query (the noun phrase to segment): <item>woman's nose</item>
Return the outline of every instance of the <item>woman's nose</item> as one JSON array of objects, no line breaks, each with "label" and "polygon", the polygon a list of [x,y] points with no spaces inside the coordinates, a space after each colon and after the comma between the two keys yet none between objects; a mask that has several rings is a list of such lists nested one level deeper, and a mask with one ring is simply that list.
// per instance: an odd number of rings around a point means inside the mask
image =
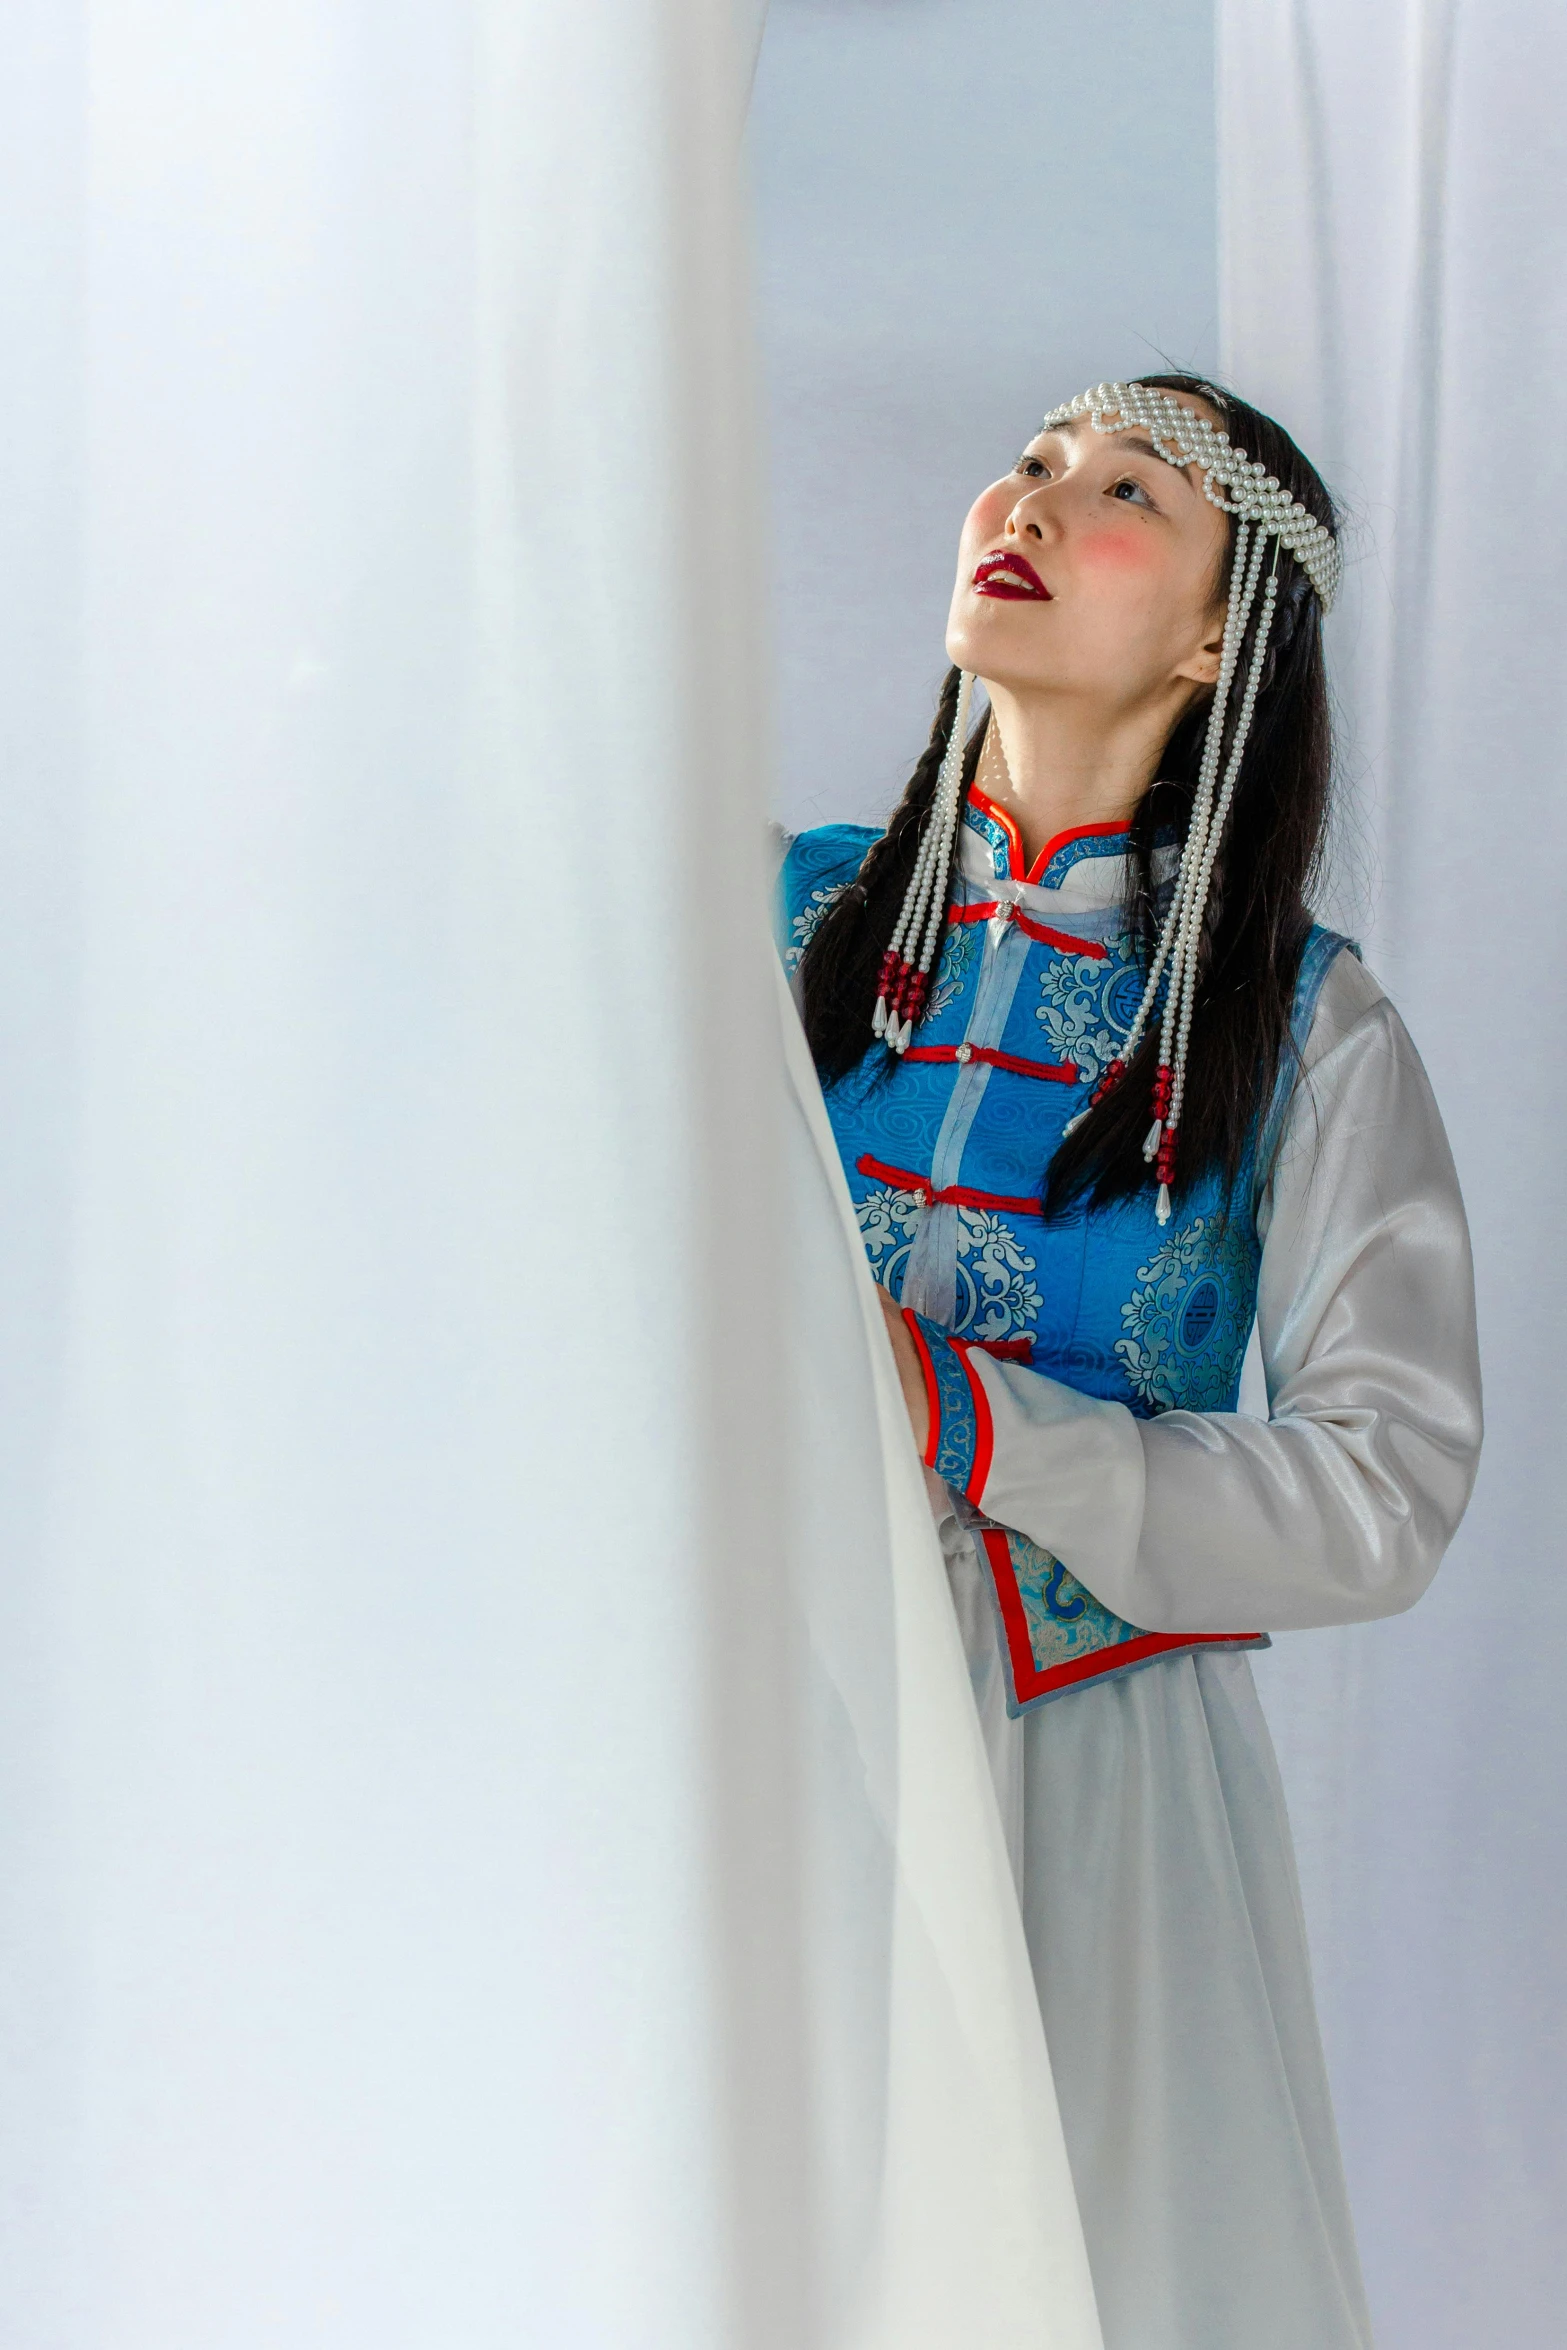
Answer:
[{"label": "woman's nose", "polygon": [[1042,524],[1043,510],[1039,502],[1039,492],[1033,492],[1018,501],[1007,520],[1004,535],[1030,538],[1042,542],[1046,534]]}]

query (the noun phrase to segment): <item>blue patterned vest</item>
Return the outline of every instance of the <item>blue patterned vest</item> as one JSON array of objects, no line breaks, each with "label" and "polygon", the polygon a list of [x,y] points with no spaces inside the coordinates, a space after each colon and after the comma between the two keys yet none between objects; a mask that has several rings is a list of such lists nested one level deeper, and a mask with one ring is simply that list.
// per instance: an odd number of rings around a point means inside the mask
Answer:
[{"label": "blue patterned vest", "polygon": [[[881,1045],[825,1098],[874,1276],[892,1295],[953,1337],[1147,1416],[1174,1409],[1232,1412],[1255,1311],[1260,1258],[1254,1168],[1266,1165],[1289,1092],[1287,1069],[1227,1216],[1217,1176],[1187,1191],[1166,1228],[1154,1219],[1154,1191],[1046,1224],[1040,1212],[1044,1175],[1067,1120],[1082,1108],[1136,1013],[1143,980],[1121,925],[1127,839],[1121,827],[1092,827],[1051,840],[1027,871],[1012,819],[972,789],[965,810],[961,864],[927,1013],[889,1082]],[[953,1500],[988,1561],[1014,1711],[1087,1681],[1199,1645],[1265,1646],[1262,1634],[1153,1636],[1111,1614],[1047,1550],[983,1517],[957,1489]],[[791,973],[821,916],[856,875],[874,832],[830,825],[792,841],[781,874],[781,952]],[[1323,977],[1346,940],[1314,928],[1303,956],[1292,1023],[1303,1045]]]}]

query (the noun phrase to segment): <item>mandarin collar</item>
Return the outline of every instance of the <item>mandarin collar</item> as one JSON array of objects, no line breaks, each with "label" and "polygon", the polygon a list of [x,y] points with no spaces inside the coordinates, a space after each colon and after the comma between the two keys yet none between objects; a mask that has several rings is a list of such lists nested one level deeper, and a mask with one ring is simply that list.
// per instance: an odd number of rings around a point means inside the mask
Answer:
[{"label": "mandarin collar", "polygon": [[[961,867],[966,881],[1021,904],[1044,904],[1057,910],[1106,908],[1125,901],[1130,828],[1118,823],[1072,828],[1047,841],[1029,865],[1015,820],[976,785],[970,785],[964,806],[960,848]],[[1174,872],[1179,856],[1172,836],[1154,849],[1155,880],[1164,881]]]}]

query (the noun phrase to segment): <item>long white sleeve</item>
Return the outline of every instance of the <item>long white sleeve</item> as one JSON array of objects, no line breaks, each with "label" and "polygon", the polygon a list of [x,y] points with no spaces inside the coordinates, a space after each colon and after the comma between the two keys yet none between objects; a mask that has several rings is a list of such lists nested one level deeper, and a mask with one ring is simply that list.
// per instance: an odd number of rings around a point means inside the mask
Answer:
[{"label": "long white sleeve", "polygon": [[1173,1411],[1150,1420],[978,1351],[970,1358],[991,1403],[995,1446],[981,1501],[986,1514],[1044,1544],[1114,1613],[1153,1632],[1283,1630],[1377,1617],[1409,1607],[1429,1583],[1469,1499],[1482,1432],[1471,1251],[1455,1169],[1427,1076],[1401,1021],[1375,979],[1346,951],[1324,982],[1274,1176],[1258,1212],[1263,1245],[1257,1316],[1271,1418]]}]

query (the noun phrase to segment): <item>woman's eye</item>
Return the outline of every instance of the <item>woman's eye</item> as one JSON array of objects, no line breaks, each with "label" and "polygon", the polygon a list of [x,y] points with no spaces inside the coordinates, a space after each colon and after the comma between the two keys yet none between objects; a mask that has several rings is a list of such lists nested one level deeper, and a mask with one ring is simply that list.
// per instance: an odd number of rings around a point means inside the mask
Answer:
[{"label": "woman's eye", "polygon": [[1112,485],[1109,495],[1127,502],[1140,503],[1154,510],[1154,502],[1142,483],[1132,477],[1124,477]]},{"label": "woman's eye", "polygon": [[1014,470],[1019,474],[1035,477],[1047,475],[1048,469],[1043,460],[1036,457],[1022,457]]}]

